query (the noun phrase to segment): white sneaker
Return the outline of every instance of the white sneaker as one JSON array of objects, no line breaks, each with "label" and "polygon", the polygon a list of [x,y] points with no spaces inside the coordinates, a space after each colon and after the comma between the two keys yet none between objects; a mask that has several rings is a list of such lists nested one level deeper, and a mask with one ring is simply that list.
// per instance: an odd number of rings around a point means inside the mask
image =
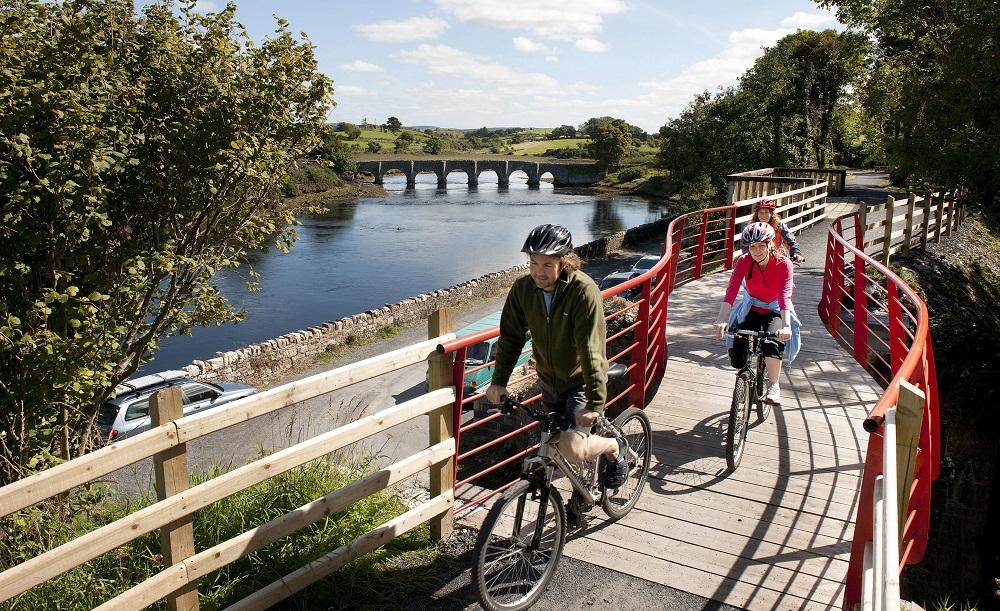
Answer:
[{"label": "white sneaker", "polygon": [[778,383],[768,383],[764,400],[769,403],[776,404],[780,404],[780,389]]}]

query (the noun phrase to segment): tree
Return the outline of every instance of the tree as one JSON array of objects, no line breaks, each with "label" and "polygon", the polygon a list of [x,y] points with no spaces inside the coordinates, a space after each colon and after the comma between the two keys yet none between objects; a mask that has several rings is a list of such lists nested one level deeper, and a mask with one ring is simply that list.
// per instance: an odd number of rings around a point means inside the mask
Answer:
[{"label": "tree", "polygon": [[554,139],[563,138],[575,138],[577,134],[577,131],[575,127],[571,125],[563,125],[553,129],[550,136]]},{"label": "tree", "polygon": [[334,170],[340,177],[348,177],[353,176],[357,169],[357,165],[353,157],[352,149],[338,134],[327,128],[323,130],[321,144],[311,155],[319,157],[330,164],[330,168]]},{"label": "tree", "polygon": [[414,136],[409,132],[404,132],[395,139],[394,145],[397,152],[401,152],[407,150],[414,141]]},{"label": "tree", "polygon": [[597,168],[603,173],[607,172],[610,168],[624,160],[632,146],[632,136],[629,124],[620,119],[613,119],[595,126],[591,133],[592,142],[587,146],[591,155],[596,161]]},{"label": "tree", "polygon": [[382,148],[382,143],[377,141],[369,141],[367,144],[367,148],[369,152],[374,153],[379,153]]},{"label": "tree", "polygon": [[27,0],[0,7],[0,248],[0,474],[0,485],[55,460],[48,452],[53,446],[64,459],[84,451],[99,404],[144,361],[150,359],[162,337],[189,333],[192,327],[242,319],[211,282],[217,269],[237,267],[248,250],[291,246],[293,214],[277,197],[290,165],[317,146],[331,101],[332,81],[318,73],[311,43],[295,41],[281,19],[274,37],[254,45],[234,18],[234,4],[215,14],[198,14],[185,2],[177,13],[170,2],[147,5],[138,15],[131,0],[78,0],[67,3]]},{"label": "tree", "polygon": [[1000,21],[1000,5],[991,0],[932,1],[910,5],[897,0],[877,3],[858,0],[820,1],[821,6],[837,9],[838,18],[852,29],[868,36],[874,44],[868,75],[860,96],[869,120],[877,125],[888,162],[897,167],[900,183],[908,176],[919,176],[945,187],[961,185],[969,189],[971,198],[994,212],[1000,205],[1000,65],[996,60],[1000,37],[996,24]]},{"label": "tree", "polygon": [[351,123],[341,122],[338,126],[337,131],[343,132],[348,140],[356,140],[361,137],[362,131],[359,126]]},{"label": "tree", "polygon": [[434,155],[440,154],[445,148],[446,142],[441,138],[436,136],[432,136],[423,144],[423,150],[428,153]]},{"label": "tree", "polygon": [[394,134],[398,132],[402,129],[402,125],[399,119],[393,116],[388,118],[384,125],[386,129]]}]

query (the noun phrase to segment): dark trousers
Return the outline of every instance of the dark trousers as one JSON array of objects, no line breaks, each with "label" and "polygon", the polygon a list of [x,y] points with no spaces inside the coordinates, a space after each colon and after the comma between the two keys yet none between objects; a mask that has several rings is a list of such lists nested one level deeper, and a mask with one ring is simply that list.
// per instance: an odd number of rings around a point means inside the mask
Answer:
[{"label": "dark trousers", "polygon": [[[782,325],[780,315],[774,312],[760,313],[751,309],[744,320],[738,325],[738,329],[758,331],[765,330],[774,334],[781,329]],[[729,351],[731,365],[735,368],[743,367],[747,358],[749,338],[742,336],[734,336],[733,346]],[[781,359],[784,354],[784,342],[768,337],[764,342],[763,351],[765,357]]]}]

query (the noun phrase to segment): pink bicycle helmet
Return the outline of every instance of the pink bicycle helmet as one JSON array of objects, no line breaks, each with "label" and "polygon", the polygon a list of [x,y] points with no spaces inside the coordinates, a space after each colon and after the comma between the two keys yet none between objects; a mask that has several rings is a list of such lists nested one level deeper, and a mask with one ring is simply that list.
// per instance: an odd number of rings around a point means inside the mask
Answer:
[{"label": "pink bicycle helmet", "polygon": [[754,206],[754,211],[761,209],[767,209],[773,211],[776,209],[776,203],[773,201],[765,198],[758,201]]},{"label": "pink bicycle helmet", "polygon": [[741,241],[743,245],[748,246],[758,243],[772,241],[775,235],[775,232],[771,225],[763,222],[755,222],[747,226],[743,231],[741,237]]}]

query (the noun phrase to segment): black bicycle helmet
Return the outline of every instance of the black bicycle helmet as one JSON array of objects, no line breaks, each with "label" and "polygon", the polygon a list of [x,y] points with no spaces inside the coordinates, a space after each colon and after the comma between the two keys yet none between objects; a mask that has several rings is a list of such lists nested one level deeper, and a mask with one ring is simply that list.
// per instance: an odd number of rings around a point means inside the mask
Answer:
[{"label": "black bicycle helmet", "polygon": [[536,227],[530,232],[520,252],[532,254],[563,256],[570,252],[573,247],[571,233],[565,228],[559,225],[545,224]]}]

